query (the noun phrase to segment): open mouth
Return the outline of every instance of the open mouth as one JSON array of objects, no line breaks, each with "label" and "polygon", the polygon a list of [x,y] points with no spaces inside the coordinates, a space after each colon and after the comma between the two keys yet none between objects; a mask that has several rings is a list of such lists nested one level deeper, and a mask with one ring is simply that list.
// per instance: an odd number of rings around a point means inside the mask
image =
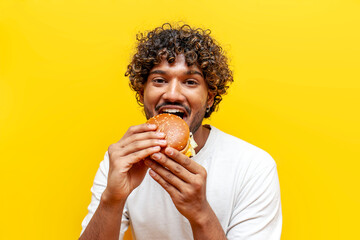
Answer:
[{"label": "open mouth", "polygon": [[160,113],[164,113],[173,114],[178,116],[182,118],[183,120],[185,116],[186,115],[184,111],[180,109],[169,109],[165,108],[161,110]]}]

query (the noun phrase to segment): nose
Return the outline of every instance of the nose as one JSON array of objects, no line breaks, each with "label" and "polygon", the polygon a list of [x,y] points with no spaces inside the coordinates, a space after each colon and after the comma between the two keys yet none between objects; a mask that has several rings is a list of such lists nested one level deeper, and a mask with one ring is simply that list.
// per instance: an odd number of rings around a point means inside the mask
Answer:
[{"label": "nose", "polygon": [[166,91],[163,95],[163,100],[169,102],[182,102],[185,100],[185,96],[183,94],[181,84],[178,80],[173,80],[171,81],[170,81],[167,87]]}]

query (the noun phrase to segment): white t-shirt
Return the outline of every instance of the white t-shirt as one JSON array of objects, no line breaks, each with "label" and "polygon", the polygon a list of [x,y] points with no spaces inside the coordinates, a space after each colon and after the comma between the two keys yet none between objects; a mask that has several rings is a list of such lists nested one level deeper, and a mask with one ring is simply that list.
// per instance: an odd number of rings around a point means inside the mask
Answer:
[{"label": "white t-shirt", "polygon": [[[282,224],[282,218],[279,183],[275,161],[268,153],[242,140],[227,134],[211,126],[211,130],[205,145],[193,159],[204,167],[207,172],[206,195],[209,203],[216,215],[228,239],[242,239],[251,240],[258,239],[271,240],[280,239]],[[150,240],[168,239],[175,240],[193,239],[191,227],[188,220],[179,213],[167,192],[147,174],[142,183],[128,197],[124,209],[121,226],[120,240],[130,224],[134,238]],[[92,196],[91,202],[88,208],[89,212],[82,223],[83,232],[98,207],[101,195],[106,188],[109,165],[109,158],[106,152],[104,160],[100,163],[100,167],[96,174],[93,187],[91,188]]]}]

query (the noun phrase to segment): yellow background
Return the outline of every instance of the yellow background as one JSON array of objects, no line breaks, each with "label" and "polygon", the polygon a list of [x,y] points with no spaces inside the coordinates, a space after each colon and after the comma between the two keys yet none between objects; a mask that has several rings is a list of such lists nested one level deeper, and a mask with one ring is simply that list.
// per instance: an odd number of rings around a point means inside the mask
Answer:
[{"label": "yellow background", "polygon": [[93,178],[108,146],[119,139],[129,126],[142,123],[145,119],[123,74],[133,52],[136,33],[158,26],[167,21],[183,21],[193,25],[212,29],[214,36],[228,53],[234,73],[235,81],[216,114],[211,118],[210,123],[227,132],[239,137],[268,151],[277,162],[281,187],[283,214],[283,239],[359,239],[359,192],[360,130],[359,126],[360,82],[360,32],[360,2],[356,0],[204,0],[164,1],[134,0],[118,1],[114,0],[16,1],[0,0],[0,158],[1,162],[0,185],[0,239],[77,239],[81,230],[80,224],[87,211]]}]

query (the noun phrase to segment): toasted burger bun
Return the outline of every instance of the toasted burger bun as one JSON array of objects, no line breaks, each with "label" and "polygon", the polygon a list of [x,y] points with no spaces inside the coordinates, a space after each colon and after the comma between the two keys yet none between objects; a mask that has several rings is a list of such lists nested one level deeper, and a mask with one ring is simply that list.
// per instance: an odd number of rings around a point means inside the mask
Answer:
[{"label": "toasted burger bun", "polygon": [[190,133],[189,128],[186,122],[181,118],[173,114],[159,114],[149,119],[146,123],[158,125],[157,131],[165,133],[165,138],[167,141],[168,146],[176,149],[182,153],[190,157],[194,151],[191,146],[190,141]]}]

